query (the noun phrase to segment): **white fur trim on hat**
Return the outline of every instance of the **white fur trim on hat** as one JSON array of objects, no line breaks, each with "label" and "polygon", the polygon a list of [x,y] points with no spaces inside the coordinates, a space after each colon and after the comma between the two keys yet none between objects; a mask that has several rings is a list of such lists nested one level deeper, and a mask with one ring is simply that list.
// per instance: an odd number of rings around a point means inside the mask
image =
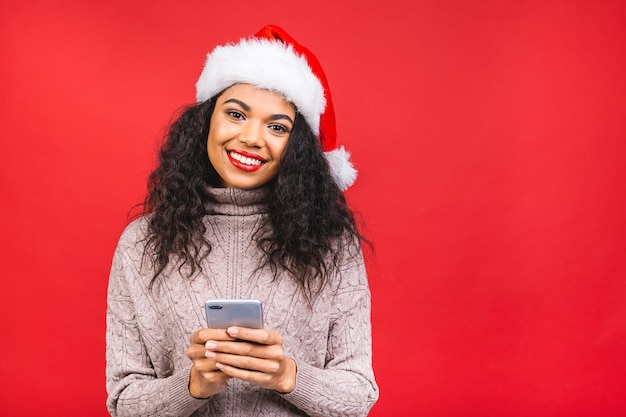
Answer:
[{"label": "white fur trim on hat", "polygon": [[312,71],[305,58],[297,54],[291,45],[263,39],[243,39],[238,43],[216,47],[212,52],[208,54],[204,68],[196,84],[196,96],[197,102],[202,102],[214,96],[227,88],[237,83],[245,83],[280,93],[297,107],[297,111],[302,114],[316,136],[320,134],[320,118],[326,108],[326,101],[322,84]]},{"label": "white fur trim on hat", "polygon": [[330,166],[330,170],[333,177],[342,192],[346,190],[355,182],[357,175],[357,171],[350,161],[350,153],[342,146],[332,151],[325,152],[325,156]]}]

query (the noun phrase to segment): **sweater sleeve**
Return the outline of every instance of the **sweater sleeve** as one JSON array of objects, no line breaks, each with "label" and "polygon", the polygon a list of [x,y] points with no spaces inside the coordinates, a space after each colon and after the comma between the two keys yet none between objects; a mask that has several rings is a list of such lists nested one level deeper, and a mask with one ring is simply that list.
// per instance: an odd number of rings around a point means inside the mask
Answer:
[{"label": "sweater sleeve", "polygon": [[342,266],[340,285],[332,299],[334,312],[328,336],[326,362],[323,368],[316,367],[296,358],[297,366],[296,387],[293,392],[283,395],[284,398],[311,416],[366,416],[378,398],[378,387],[375,381],[372,366],[371,314],[369,286],[360,250],[358,255]]},{"label": "sweater sleeve", "polygon": [[206,403],[206,400],[200,400],[191,396],[188,390],[189,377],[191,365],[166,377],[158,376],[151,362],[148,350],[142,339],[141,329],[138,321],[133,299],[128,288],[128,279],[133,279],[132,268],[129,267],[125,251],[121,240],[115,253],[110,274],[107,305],[106,358],[106,383],[108,395],[107,407],[112,417],[147,415],[174,416],[187,416]]}]

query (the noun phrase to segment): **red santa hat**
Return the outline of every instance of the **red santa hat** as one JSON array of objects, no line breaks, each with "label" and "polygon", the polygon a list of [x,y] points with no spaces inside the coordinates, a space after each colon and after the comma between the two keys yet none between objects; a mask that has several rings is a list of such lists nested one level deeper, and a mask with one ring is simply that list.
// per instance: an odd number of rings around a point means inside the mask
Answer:
[{"label": "red santa hat", "polygon": [[356,181],[357,172],[350,161],[350,154],[342,147],[337,147],[334,109],[327,79],[318,60],[313,53],[297,42],[281,28],[273,25],[269,25],[264,27],[252,37],[243,39],[236,43],[216,47],[207,57],[204,68],[196,84],[196,98],[198,102],[207,100],[236,83],[246,83],[262,88],[278,92],[295,105],[319,140],[330,166],[332,175],[341,190],[345,190]]}]

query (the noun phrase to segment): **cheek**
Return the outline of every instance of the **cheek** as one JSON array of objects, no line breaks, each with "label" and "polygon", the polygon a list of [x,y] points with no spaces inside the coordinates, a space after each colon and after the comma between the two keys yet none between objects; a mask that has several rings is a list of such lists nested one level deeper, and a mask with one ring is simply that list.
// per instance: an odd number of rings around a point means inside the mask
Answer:
[{"label": "cheek", "polygon": [[220,163],[221,155],[221,148],[217,140],[210,133],[207,138],[207,152],[210,163],[215,167]]},{"label": "cheek", "polygon": [[282,160],[286,147],[287,147],[288,139],[284,139],[284,140],[277,141],[271,144],[271,153],[274,159],[277,160]]}]

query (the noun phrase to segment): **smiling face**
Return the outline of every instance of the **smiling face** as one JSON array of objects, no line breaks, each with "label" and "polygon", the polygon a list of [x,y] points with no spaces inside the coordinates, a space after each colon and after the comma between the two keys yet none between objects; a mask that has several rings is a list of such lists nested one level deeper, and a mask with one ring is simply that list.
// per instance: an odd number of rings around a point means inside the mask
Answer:
[{"label": "smiling face", "polygon": [[218,98],[211,118],[207,144],[208,158],[222,180],[222,186],[249,189],[260,187],[268,182],[277,175],[282,155],[290,135],[295,118],[295,108],[281,95],[265,89],[260,89],[248,84],[235,84],[224,91]]}]

